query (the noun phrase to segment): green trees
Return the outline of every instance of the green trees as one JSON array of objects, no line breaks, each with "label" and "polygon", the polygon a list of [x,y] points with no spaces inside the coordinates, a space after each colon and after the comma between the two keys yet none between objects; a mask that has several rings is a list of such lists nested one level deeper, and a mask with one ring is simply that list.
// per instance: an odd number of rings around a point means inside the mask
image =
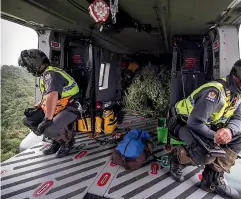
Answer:
[{"label": "green trees", "polygon": [[21,68],[20,67],[8,66],[5,65],[1,67],[1,161],[3,161],[18,153],[20,141],[29,133],[29,129],[25,127],[22,123],[22,118],[24,117],[23,113],[25,108],[32,106],[34,103],[35,87],[35,81],[33,76]]}]

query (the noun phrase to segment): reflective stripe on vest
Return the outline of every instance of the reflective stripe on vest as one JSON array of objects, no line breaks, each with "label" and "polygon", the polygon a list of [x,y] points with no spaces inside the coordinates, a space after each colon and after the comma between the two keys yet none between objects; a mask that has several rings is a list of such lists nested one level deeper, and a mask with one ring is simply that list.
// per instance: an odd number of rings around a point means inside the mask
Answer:
[{"label": "reflective stripe on vest", "polygon": [[[62,69],[50,66],[45,70],[48,71],[52,71],[56,72],[60,74],[68,81],[68,85],[64,87],[62,92],[61,94],[61,98],[64,98],[76,95],[79,91],[79,88],[77,84],[73,78],[64,71]],[[43,79],[41,77],[40,82],[40,91],[44,96],[45,86]]]},{"label": "reflective stripe on vest", "polygon": [[[187,117],[190,115],[194,107],[195,101],[194,99],[196,94],[197,94],[203,90],[209,88],[215,88],[219,90],[221,94],[220,95],[220,99],[221,107],[219,112],[213,112],[210,117],[206,124],[213,124],[224,123],[233,115],[235,110],[240,102],[240,97],[233,103],[230,101],[231,97],[230,95],[227,95],[227,91],[226,93],[223,86],[220,82],[212,81],[214,82],[207,83],[203,85],[197,89],[192,92],[191,95],[184,99],[176,103],[175,107],[178,114]],[[226,81],[226,77],[222,79]]]}]

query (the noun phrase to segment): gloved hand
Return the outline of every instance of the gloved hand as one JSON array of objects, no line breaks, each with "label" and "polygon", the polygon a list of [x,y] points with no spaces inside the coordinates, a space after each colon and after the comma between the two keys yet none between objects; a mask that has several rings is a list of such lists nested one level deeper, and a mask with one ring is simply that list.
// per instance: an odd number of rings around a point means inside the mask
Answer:
[{"label": "gloved hand", "polygon": [[36,108],[26,108],[24,111],[24,115],[27,117],[29,117],[33,115],[36,110]]},{"label": "gloved hand", "polygon": [[45,128],[46,128],[51,125],[51,123],[54,121],[52,119],[50,120],[46,118],[42,119],[44,120],[38,125],[37,131],[36,129],[35,133],[37,136],[41,136],[44,132]]}]

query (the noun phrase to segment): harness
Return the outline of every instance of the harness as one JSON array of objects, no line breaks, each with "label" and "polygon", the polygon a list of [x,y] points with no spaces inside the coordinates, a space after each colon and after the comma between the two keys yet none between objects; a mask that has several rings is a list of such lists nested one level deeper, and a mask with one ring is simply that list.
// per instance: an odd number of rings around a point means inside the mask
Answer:
[{"label": "harness", "polygon": [[197,89],[192,92],[188,97],[184,97],[184,99],[176,103],[175,108],[177,112],[177,114],[181,116],[181,119],[185,122],[192,111],[194,107],[195,101],[195,97],[198,93],[207,88],[211,88],[212,87],[218,89],[221,93],[219,101],[219,106],[220,108],[215,110],[211,115],[209,119],[205,124],[208,125],[215,125],[219,124],[220,125],[221,123],[226,124],[226,123],[233,114],[235,110],[235,109],[240,101],[240,96],[236,94],[231,92],[228,88],[228,85],[224,78],[219,80],[216,80],[212,82],[205,84],[201,86]]},{"label": "harness", "polygon": [[[77,84],[73,78],[64,71],[60,69],[55,67],[49,66],[46,71],[51,71],[56,72],[58,73],[68,81],[68,83],[66,86],[65,85],[61,94],[61,98],[59,99],[57,103],[56,108],[54,115],[56,115],[63,110],[64,110],[69,103],[73,102],[73,99],[77,97],[79,93],[79,88]],[[46,110],[46,98],[45,91],[46,93],[44,79],[40,78],[40,90],[42,94],[42,103],[41,107],[45,112]]]}]

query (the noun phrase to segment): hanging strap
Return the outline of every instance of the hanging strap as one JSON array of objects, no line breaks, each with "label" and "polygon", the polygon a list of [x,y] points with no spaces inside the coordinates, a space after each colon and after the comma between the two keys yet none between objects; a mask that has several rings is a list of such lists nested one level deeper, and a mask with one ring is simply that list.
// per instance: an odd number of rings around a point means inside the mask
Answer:
[{"label": "hanging strap", "polygon": [[194,74],[194,86],[193,90],[197,89],[198,88],[198,84],[200,76],[200,71],[194,71],[193,76]]},{"label": "hanging strap", "polygon": [[229,90],[229,87],[227,81],[226,81],[222,79],[216,79],[218,80],[214,80],[222,84],[224,88],[226,96],[229,97],[230,95],[230,101],[232,101],[233,100],[235,96],[236,96],[238,95],[234,93]]},{"label": "hanging strap", "polygon": [[228,85],[227,81],[226,81],[222,79],[216,79],[218,80],[214,80],[222,84],[226,92],[227,88],[228,90]]},{"label": "hanging strap", "polygon": [[95,137],[95,121],[96,113],[95,108],[96,95],[95,88],[96,90],[95,81],[95,63],[93,47],[91,43],[89,45],[89,65],[91,69],[91,80],[90,97],[91,102],[90,104],[91,108],[90,112],[91,118],[91,128],[92,136]]},{"label": "hanging strap", "polygon": [[[146,155],[151,156],[152,156],[155,162],[156,161],[161,161],[161,159],[158,159],[160,158],[155,155],[154,154],[154,153],[149,150],[148,146],[146,146],[146,150],[148,154]],[[152,145],[154,149],[154,143],[152,141],[148,140],[147,139],[147,144],[145,145],[148,145],[148,143]]]}]

